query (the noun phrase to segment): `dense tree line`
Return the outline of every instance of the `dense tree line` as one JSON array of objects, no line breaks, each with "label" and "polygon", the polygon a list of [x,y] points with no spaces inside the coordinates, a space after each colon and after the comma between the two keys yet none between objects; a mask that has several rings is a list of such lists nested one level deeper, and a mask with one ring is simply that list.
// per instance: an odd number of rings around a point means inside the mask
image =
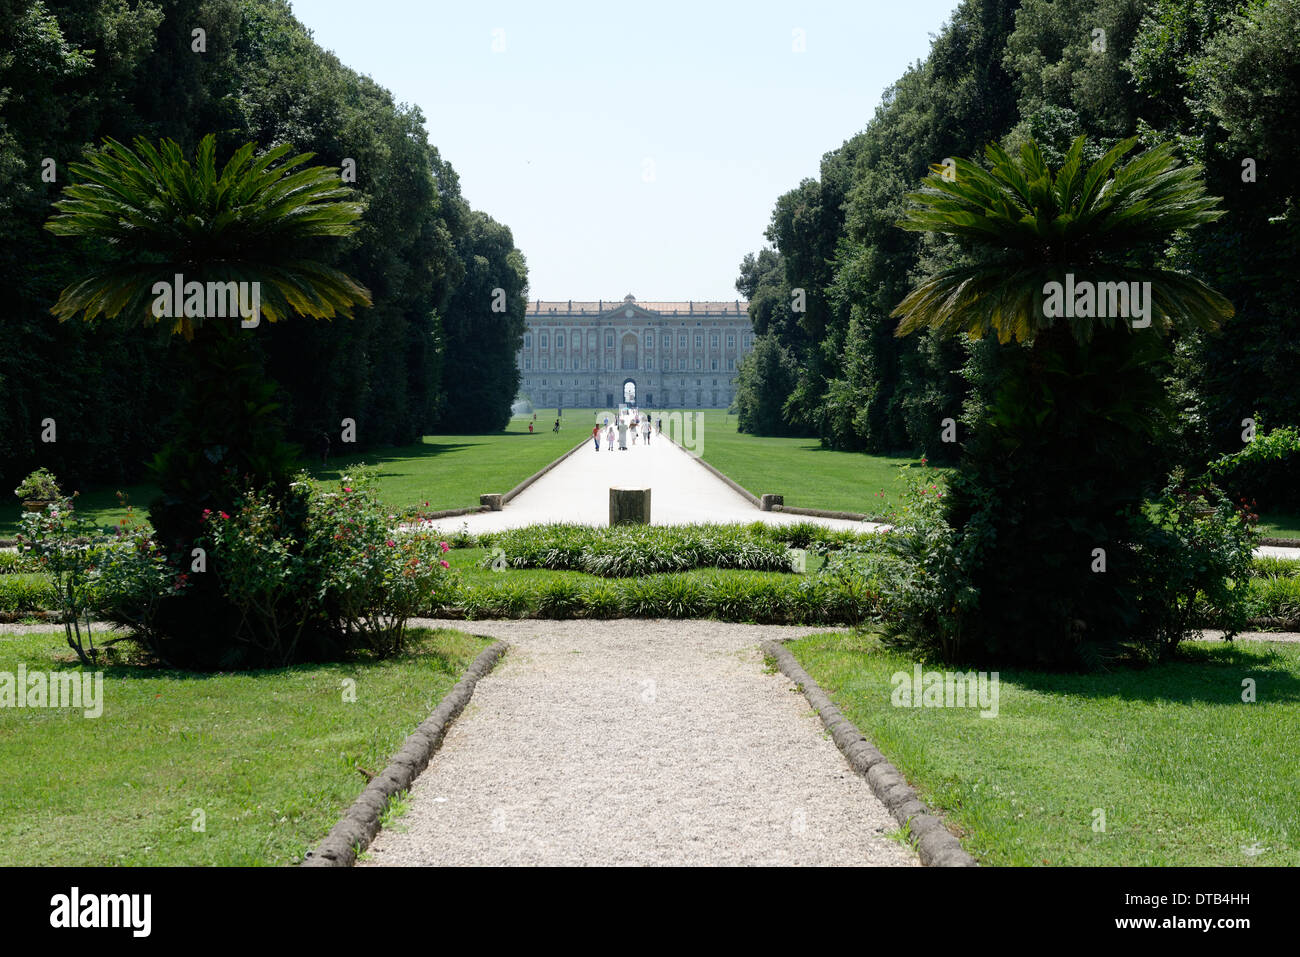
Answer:
[{"label": "dense tree line", "polygon": [[[292,439],[313,448],[324,431],[338,453],[341,419],[356,420],[356,449],[409,442],[433,428],[496,428],[504,424],[517,383],[512,356],[522,340],[527,267],[507,228],[467,206],[452,166],[429,144],[423,115],[319,47],[281,0],[0,0],[0,293],[6,308],[0,324],[0,478],[8,483],[39,463],[78,483],[138,478],[148,458],[172,432],[186,344],[132,316],[87,323],[54,321],[49,308],[94,252],[56,239],[43,228],[71,163],[108,136],[129,144],[136,136],[174,139],[188,156],[205,133],[215,133],[221,161],[248,140],[265,149],[286,142],[350,178],[366,208],[358,232],[329,251],[334,263],[370,289],[374,304],[351,320],[324,322],[295,318],[258,329],[257,341]],[[42,442],[42,422],[54,419],[57,441]]]},{"label": "dense tree line", "polygon": [[958,419],[991,349],[1006,348],[992,342],[963,343],[926,334],[898,338],[891,312],[917,279],[958,261],[963,254],[950,240],[903,231],[896,226],[921,178],[948,158],[981,158],[984,144],[998,141],[1012,151],[1032,137],[1051,166],[1059,165],[1075,136],[1086,135],[1091,162],[1124,137],[1137,136],[1142,147],[1173,141],[1183,159],[1203,165],[1209,191],[1224,198],[1224,218],[1158,251],[1161,264],[1196,275],[1227,295],[1238,313],[1219,334],[1179,334],[1170,384],[1178,401],[1179,447],[1170,452],[1197,465],[1216,452],[1241,448],[1241,420],[1258,413],[1269,427],[1300,423],[1300,338],[1296,334],[1298,229],[1295,180],[1287,165],[1297,146],[1296,110],[1300,103],[1300,4],[1295,0],[964,0],[934,41],[928,58],[908,70],[890,89],[864,130],[824,157],[818,176],[777,199],[767,234],[771,247],[745,258],[736,287],[748,297],[759,342],[741,369],[738,408],[741,427],[754,432],[815,434],[832,447],[877,452],[912,449],[952,462],[959,446],[941,442],[941,420]]}]

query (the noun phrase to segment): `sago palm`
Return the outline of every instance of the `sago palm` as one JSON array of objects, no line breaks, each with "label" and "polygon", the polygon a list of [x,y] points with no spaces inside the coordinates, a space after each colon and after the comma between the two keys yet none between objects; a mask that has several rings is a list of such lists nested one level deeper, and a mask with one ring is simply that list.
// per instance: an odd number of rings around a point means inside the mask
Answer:
[{"label": "sago palm", "polygon": [[[923,280],[895,309],[898,336],[927,327],[943,334],[998,338],[974,352],[959,471],[952,477],[944,511],[961,559],[945,570],[955,583],[952,600],[937,601],[917,634],[942,633],[950,657],[1040,667],[1092,666],[1128,651],[1148,627],[1152,603],[1139,587],[1142,558],[1134,537],[1144,498],[1165,474],[1172,410],[1166,387],[1169,330],[1212,330],[1234,313],[1230,302],[1192,276],[1148,265],[1177,232],[1219,219],[1218,199],[1205,194],[1198,167],[1180,165],[1169,146],[1159,146],[1121,162],[1136,141],[1122,141],[1091,166],[1083,162],[1084,140],[1079,138],[1057,171],[1049,170],[1036,143],[1025,144],[1017,160],[995,145],[986,149],[990,169],[962,160],[929,176],[899,226],[953,236],[966,248],[962,261]],[[1048,306],[1071,273],[1088,295],[1102,283],[1150,283],[1142,319],[1108,308],[1108,316],[1071,316]]]},{"label": "sago palm", "polygon": [[[935,166],[899,225],[908,230],[946,234],[964,239],[977,249],[977,261],[944,269],[916,286],[892,313],[902,319],[895,333],[900,336],[927,327],[952,335],[962,331],[977,339],[994,333],[1000,341],[1029,341],[1056,321],[1044,311],[1044,286],[1071,272],[1090,282],[1151,282],[1153,327],[1163,332],[1173,328],[1213,330],[1234,312],[1230,302],[1196,278],[1167,269],[1145,268],[1131,263],[1133,251],[1144,244],[1168,240],[1173,234],[1222,217],[1217,198],[1206,195],[1198,166],[1180,164],[1166,143],[1119,162],[1136,145],[1136,139],[1122,140],[1090,167],[1083,162],[1084,137],[1077,138],[1055,174],[1048,168],[1036,143],[1024,144],[1018,162],[995,143],[986,148],[990,169],[959,158],[946,168]],[[1097,324],[1114,326],[1117,317],[1065,319],[1076,341],[1087,342]]]},{"label": "sago palm", "polygon": [[[312,244],[322,238],[352,234],[363,209],[351,189],[341,184],[337,169],[304,165],[314,154],[292,155],[287,144],[256,155],[254,143],[244,144],[218,172],[213,135],[203,137],[190,164],[175,141],[165,140],[157,147],[138,137],[132,149],[110,138],[82,162],[68,165],[75,178],[65,189],[46,228],[55,234],[102,240],[113,253],[112,261],[64,289],[51,311],[62,321],[81,313],[88,319],[123,314],[146,323],[155,322],[153,286],[182,274],[186,282],[260,282],[262,315],[272,322],[293,314],[316,318],[351,317],[354,306],[370,306],[369,292],[349,276],[312,255]],[[176,316],[172,330],[191,338],[201,317]]]}]

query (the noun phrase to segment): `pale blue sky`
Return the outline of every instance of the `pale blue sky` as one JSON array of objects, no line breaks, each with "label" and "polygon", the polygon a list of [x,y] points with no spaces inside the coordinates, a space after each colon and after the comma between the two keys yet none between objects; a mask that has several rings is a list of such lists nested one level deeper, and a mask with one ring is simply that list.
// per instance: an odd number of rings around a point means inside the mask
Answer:
[{"label": "pale blue sky", "polygon": [[[760,248],[775,198],[817,172],[821,156],[864,127],[887,85],[928,52],[930,40],[955,7],[957,0],[917,0],[678,2],[439,2],[435,0],[293,0],[295,15],[341,60],[422,109],[432,141],[457,170],[468,202],[510,226],[529,263],[530,299],[620,298],[629,291],[642,300],[734,299],[738,265],[745,253]],[[795,30],[802,31],[807,51],[794,53]]]}]

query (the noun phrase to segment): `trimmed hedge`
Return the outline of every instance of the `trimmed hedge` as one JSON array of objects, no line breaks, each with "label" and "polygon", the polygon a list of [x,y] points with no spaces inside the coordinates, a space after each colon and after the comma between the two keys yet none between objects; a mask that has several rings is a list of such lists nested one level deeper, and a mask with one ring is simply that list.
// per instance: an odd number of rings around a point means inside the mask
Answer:
[{"label": "trimmed hedge", "polygon": [[679,619],[702,618],[762,624],[857,624],[878,618],[881,596],[861,583],[843,582],[819,576],[791,576],[786,580],[765,576],[713,576],[697,573],[669,573],[615,581],[567,579],[541,583],[527,580],[460,584],[447,603],[431,610],[434,615],[468,618],[660,618]]},{"label": "trimmed hedge", "polygon": [[610,578],[626,578],[712,567],[716,568],[787,572],[795,570],[791,549],[806,549],[815,546],[820,550],[859,544],[870,535],[828,529],[810,522],[781,527],[754,523],[750,524],[663,526],[621,526],[609,528],[564,524],[541,525],[476,536],[452,536],[455,547],[477,546],[490,550],[481,563],[490,568],[503,554],[507,567],[578,571]]}]

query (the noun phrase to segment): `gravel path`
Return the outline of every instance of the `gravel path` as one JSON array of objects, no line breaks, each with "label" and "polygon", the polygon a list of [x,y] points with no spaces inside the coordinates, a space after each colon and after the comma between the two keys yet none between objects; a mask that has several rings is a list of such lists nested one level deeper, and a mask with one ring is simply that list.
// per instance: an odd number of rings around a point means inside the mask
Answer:
[{"label": "gravel path", "polygon": [[801,695],[783,675],[766,673],[756,644],[765,638],[788,637],[825,630],[692,621],[607,621],[437,622],[508,640],[512,647],[496,670],[478,683],[473,698],[412,790],[410,809],[379,834],[363,865],[917,865],[913,850],[883,835],[897,827],[864,781],[854,774]]}]

